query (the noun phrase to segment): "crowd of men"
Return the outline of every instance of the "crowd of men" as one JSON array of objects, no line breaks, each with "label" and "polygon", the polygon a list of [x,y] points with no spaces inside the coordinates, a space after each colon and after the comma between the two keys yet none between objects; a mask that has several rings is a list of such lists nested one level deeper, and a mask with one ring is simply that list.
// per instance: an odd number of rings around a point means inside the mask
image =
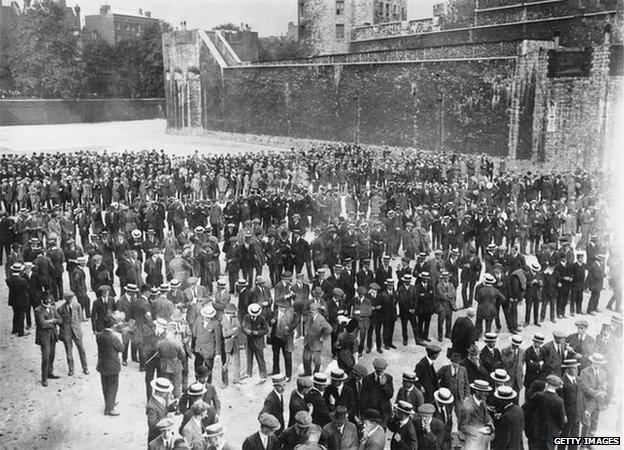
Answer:
[{"label": "crowd of men", "polygon": [[[82,342],[83,322],[89,322],[98,342],[98,363],[107,415],[114,416],[119,372],[131,359],[145,375],[149,448],[227,448],[212,374],[220,368],[221,387],[248,383],[256,365],[260,385],[270,379],[274,387],[259,415],[260,431],[244,441],[243,449],[383,448],[388,434],[393,448],[522,448],[525,435],[530,448],[553,448],[554,436],[593,436],[601,412],[614,397],[622,338],[620,240],[607,222],[611,180],[608,174],[588,171],[537,173],[511,170],[484,157],[329,144],[290,152],[172,157],[161,151],[109,153],[82,152],[0,157],[0,237],[13,320],[13,334],[27,337],[35,317],[36,341],[42,352],[41,383],[54,379],[55,342],[64,342],[69,376],[74,374],[73,345],[77,347],[83,373],[90,373]],[[412,368],[406,366],[396,395],[386,361],[379,355],[370,370],[358,360],[366,353],[392,352],[399,345],[424,347],[427,355]],[[536,328],[530,346],[522,348],[521,329],[576,316],[577,333],[568,335],[556,328],[550,341]],[[614,312],[597,335],[582,315],[596,315],[606,277],[612,292],[606,307]],[[496,348],[500,330],[505,326],[512,336],[510,347]],[[330,351],[336,367],[321,373],[323,351]],[[433,363],[445,346],[450,363],[436,370]],[[284,388],[294,377],[297,384],[285,409]],[[303,373],[293,374],[293,354],[301,352]],[[176,429],[171,413],[183,414],[183,425]],[[266,370],[265,348],[270,347],[272,370]],[[518,317],[518,305],[524,305],[524,317]],[[429,330],[434,315],[438,330]],[[401,334],[393,332],[400,318]]]}]

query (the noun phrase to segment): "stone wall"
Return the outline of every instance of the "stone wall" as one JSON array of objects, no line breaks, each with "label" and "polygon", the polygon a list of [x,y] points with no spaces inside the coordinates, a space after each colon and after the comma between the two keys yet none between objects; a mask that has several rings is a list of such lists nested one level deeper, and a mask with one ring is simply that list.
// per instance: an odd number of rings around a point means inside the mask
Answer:
[{"label": "stone wall", "polygon": [[160,98],[152,99],[90,99],[68,100],[32,99],[0,99],[0,126],[6,126],[96,122],[136,120],[145,120],[165,117],[165,100]]},{"label": "stone wall", "polygon": [[267,66],[226,68],[222,77],[201,73],[204,96],[204,127],[211,130],[329,140],[354,141],[371,144],[413,146],[423,148],[444,148],[466,152],[486,152],[499,155],[507,154],[508,116],[508,87],[506,83],[513,69],[513,61],[506,58],[480,61],[466,60],[404,64],[341,64],[305,66],[297,65],[274,67]]}]

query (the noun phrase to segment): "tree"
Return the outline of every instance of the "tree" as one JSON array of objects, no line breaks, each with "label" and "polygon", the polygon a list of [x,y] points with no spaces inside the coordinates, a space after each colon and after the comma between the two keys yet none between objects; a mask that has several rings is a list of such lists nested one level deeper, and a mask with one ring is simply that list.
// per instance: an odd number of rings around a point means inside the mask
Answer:
[{"label": "tree", "polygon": [[102,97],[106,97],[111,95],[112,82],[115,75],[115,68],[114,64],[115,58],[115,49],[103,39],[96,39],[85,43],[83,51],[83,58],[85,66],[85,89],[87,93],[96,95]]},{"label": "tree", "polygon": [[240,26],[233,24],[235,23],[228,22],[230,23],[224,23],[213,27],[213,30],[225,30],[238,31],[242,31],[242,29]]},{"label": "tree", "polygon": [[81,90],[83,83],[83,66],[78,44],[78,32],[71,17],[67,14],[67,10],[58,3],[50,0],[44,0],[27,10],[18,16],[12,32],[12,47],[9,57],[10,66],[16,88],[25,94],[46,98],[61,98],[75,97]]},{"label": "tree", "polygon": [[258,61],[270,61],[294,59],[307,57],[311,55],[311,51],[309,47],[301,42],[282,38],[269,37],[259,39]]}]

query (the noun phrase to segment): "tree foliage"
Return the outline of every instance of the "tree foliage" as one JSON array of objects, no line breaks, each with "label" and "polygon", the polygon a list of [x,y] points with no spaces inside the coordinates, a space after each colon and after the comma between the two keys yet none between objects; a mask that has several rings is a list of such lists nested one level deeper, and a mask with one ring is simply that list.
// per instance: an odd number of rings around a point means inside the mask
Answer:
[{"label": "tree foliage", "polygon": [[66,9],[59,4],[50,0],[43,0],[42,2],[18,15],[11,37],[12,46],[9,55],[10,68],[16,88],[26,95],[51,98],[66,98],[75,96],[81,89],[83,82],[83,65],[80,54],[78,34],[74,27],[73,17],[68,15]]},{"label": "tree foliage", "polygon": [[309,47],[299,41],[292,40],[281,38],[261,38],[259,41],[259,46],[258,57],[259,61],[266,61],[287,60],[307,57],[311,55],[311,51]]},{"label": "tree foliage", "polygon": [[230,22],[226,23],[224,23],[213,27],[213,30],[223,30],[238,31],[242,31],[242,29],[240,26]]}]

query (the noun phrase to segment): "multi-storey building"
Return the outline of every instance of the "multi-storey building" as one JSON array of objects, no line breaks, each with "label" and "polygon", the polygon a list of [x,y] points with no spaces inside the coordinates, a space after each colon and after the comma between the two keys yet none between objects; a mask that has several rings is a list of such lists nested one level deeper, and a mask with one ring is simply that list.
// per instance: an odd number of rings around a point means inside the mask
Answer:
[{"label": "multi-storey building", "polygon": [[155,27],[159,27],[159,20],[151,17],[151,12],[139,9],[138,14],[123,11],[112,11],[109,5],[104,5],[100,7],[100,14],[85,16],[85,37],[91,39],[103,39],[111,45],[113,45],[122,40],[138,36],[146,29]]}]

